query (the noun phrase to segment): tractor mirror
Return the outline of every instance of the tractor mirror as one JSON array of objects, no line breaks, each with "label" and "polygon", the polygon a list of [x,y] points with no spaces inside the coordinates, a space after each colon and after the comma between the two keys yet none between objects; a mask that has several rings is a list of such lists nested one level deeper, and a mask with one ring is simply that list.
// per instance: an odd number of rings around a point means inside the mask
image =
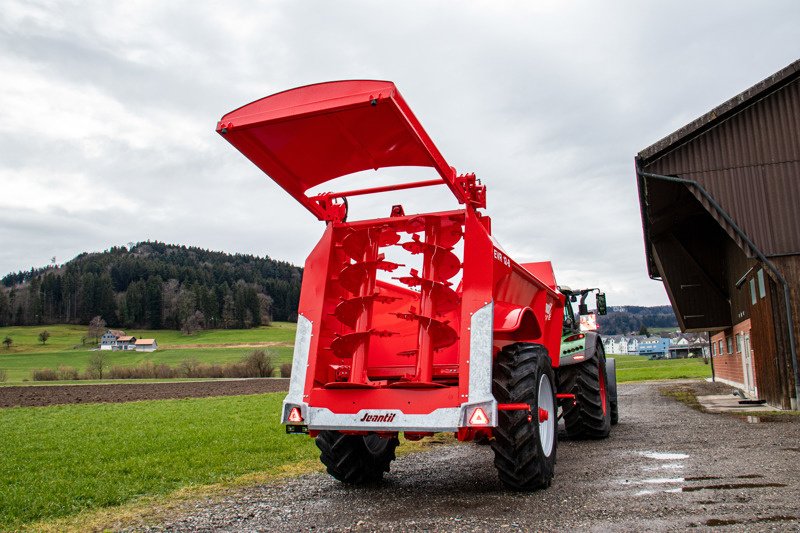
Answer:
[{"label": "tractor mirror", "polygon": [[596,303],[597,313],[600,315],[606,315],[607,311],[606,302],[606,295],[603,293],[598,293],[596,297]]},{"label": "tractor mirror", "polygon": [[587,304],[583,303],[580,303],[579,306],[579,314],[582,315],[588,315],[589,313]]}]

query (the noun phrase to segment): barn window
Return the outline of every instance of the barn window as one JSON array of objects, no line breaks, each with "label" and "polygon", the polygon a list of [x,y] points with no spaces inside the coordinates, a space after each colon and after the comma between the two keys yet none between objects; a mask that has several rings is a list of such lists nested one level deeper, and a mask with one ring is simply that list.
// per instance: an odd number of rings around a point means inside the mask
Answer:
[{"label": "barn window", "polygon": [[755,280],[751,279],[749,283],[750,286],[751,302],[752,305],[755,305],[756,301],[756,297]]},{"label": "barn window", "polygon": [[762,299],[766,297],[765,282],[764,273],[763,269],[760,269],[757,274],[759,291],[759,295]]},{"label": "barn window", "polygon": [[726,341],[727,353],[732,355],[733,351],[733,342],[731,337],[727,336],[726,337]]}]

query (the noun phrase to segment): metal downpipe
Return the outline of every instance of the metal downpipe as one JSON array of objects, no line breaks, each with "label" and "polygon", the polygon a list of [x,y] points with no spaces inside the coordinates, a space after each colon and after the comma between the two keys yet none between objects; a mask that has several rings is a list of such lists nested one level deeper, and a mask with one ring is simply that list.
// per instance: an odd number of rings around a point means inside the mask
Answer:
[{"label": "metal downpipe", "polygon": [[637,161],[636,170],[638,176],[683,184],[689,186],[695,187],[723,218],[743,241],[748,245],[762,263],[768,267],[783,286],[785,307],[788,328],[788,335],[792,367],[794,375],[795,395],[795,401],[800,407],[800,374],[798,370],[796,347],[793,325],[793,315],[791,307],[791,295],[788,283],[776,266],[769,260],[711,195],[705,189],[701,184],[694,180],[685,178],[643,172],[640,168]]}]

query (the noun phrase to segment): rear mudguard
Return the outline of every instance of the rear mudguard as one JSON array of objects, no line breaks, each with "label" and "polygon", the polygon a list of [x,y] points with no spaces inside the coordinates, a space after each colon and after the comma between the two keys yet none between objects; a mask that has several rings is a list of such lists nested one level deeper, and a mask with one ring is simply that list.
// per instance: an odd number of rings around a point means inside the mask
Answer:
[{"label": "rear mudguard", "polygon": [[[585,345],[584,351],[561,356],[560,359],[560,367],[562,367],[579,364],[595,359],[599,356],[605,357],[604,350],[600,339],[600,335],[595,332],[585,332]],[[583,354],[583,358],[577,358],[574,356],[579,356]]]}]

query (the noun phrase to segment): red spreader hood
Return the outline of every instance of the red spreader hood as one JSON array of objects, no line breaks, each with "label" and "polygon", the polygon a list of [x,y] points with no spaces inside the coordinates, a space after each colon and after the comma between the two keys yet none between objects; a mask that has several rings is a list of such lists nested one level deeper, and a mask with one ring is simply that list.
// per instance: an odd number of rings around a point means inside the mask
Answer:
[{"label": "red spreader hood", "polygon": [[400,166],[418,166],[433,167],[458,197],[464,193],[455,184],[455,170],[449,166],[408,106],[393,83],[388,81],[353,80],[322,83],[292,89],[254,101],[223,116],[216,131],[322,221],[326,212],[317,199],[309,198],[305,193],[311,188],[335,178],[363,170]]}]

